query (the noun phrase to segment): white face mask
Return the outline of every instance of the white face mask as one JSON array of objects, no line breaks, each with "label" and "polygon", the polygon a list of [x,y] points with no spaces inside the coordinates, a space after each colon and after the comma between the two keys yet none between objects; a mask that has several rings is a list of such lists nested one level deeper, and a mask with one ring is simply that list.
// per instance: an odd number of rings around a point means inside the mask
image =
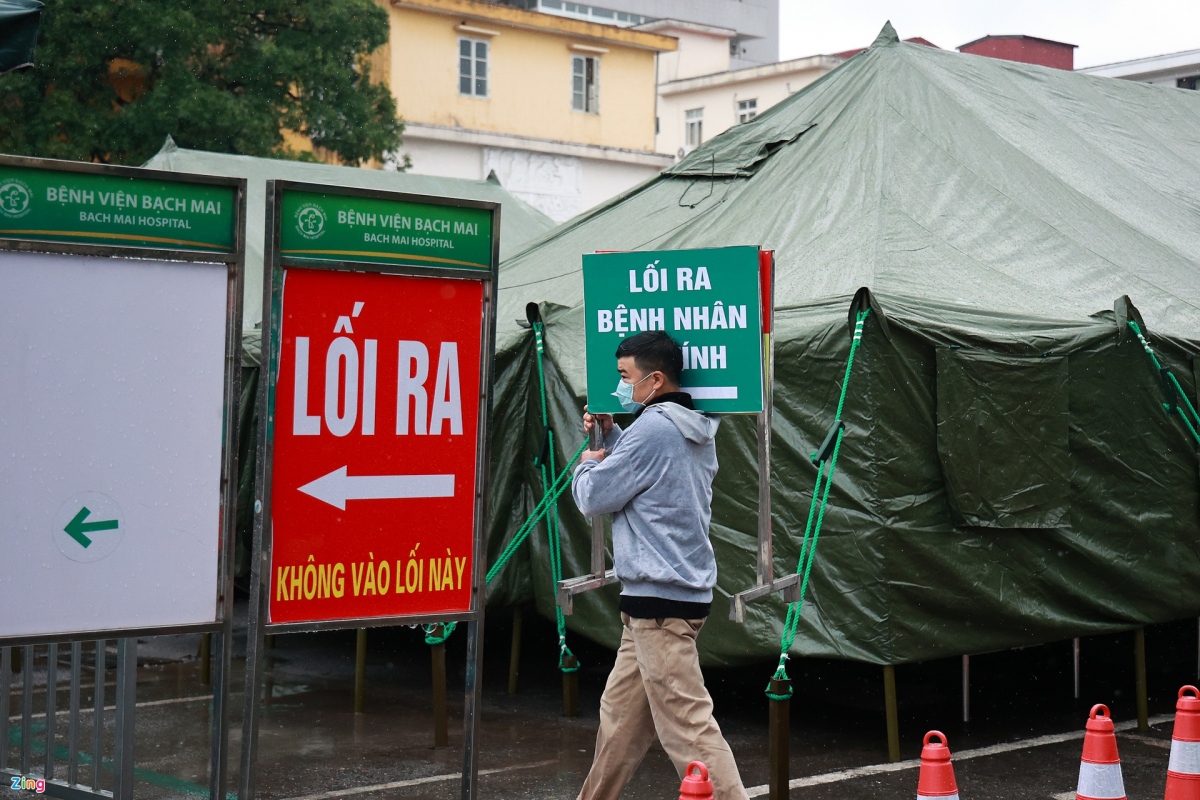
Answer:
[{"label": "white face mask", "polygon": [[626,412],[631,413],[635,413],[640,409],[650,400],[654,393],[644,401],[640,402],[633,400],[633,392],[635,387],[655,373],[650,373],[636,383],[632,384],[625,383],[623,380],[619,380],[617,390],[610,394],[617,397]]}]

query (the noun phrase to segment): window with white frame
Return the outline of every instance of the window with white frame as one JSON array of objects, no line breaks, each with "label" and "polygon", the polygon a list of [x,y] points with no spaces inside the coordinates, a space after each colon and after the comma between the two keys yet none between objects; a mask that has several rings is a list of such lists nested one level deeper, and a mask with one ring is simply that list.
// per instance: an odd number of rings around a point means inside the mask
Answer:
[{"label": "window with white frame", "polygon": [[750,100],[738,101],[737,118],[739,123],[744,123],[754,119],[757,115],[757,99],[748,99]]},{"label": "window with white frame", "polygon": [[599,58],[588,56],[572,56],[572,109],[579,111],[595,114],[599,114]]},{"label": "window with white frame", "polygon": [[685,147],[689,150],[696,148],[703,142],[703,108],[685,110]]},{"label": "window with white frame", "polygon": [[471,96],[484,98],[488,97],[488,67],[489,43],[484,40],[465,38],[459,38],[459,91],[461,95]]}]

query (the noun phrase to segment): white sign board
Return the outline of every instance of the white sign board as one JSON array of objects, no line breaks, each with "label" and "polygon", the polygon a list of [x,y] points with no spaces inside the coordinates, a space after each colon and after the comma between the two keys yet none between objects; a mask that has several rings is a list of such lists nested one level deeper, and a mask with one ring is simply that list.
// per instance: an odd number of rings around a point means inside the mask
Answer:
[{"label": "white sign board", "polygon": [[227,286],[227,266],[126,259],[0,252],[0,527],[0,638],[216,622],[221,498],[220,491]]}]

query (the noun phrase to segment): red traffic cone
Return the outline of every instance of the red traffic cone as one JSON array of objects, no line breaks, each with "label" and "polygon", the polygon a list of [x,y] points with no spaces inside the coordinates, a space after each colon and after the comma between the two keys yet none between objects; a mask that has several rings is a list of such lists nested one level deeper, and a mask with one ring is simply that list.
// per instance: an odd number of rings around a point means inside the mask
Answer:
[{"label": "red traffic cone", "polygon": [[1076,796],[1077,800],[1125,800],[1126,796],[1114,728],[1108,707],[1099,703],[1092,708],[1086,725],[1084,743]]},{"label": "red traffic cone", "polygon": [[[713,785],[709,777],[708,769],[704,763],[699,761],[692,761],[687,766],[680,788],[680,800],[713,800]],[[693,774],[693,769],[698,770],[698,774]]]},{"label": "red traffic cone", "polygon": [[[930,731],[924,735],[917,792],[917,800],[925,800],[929,798],[943,798],[947,800],[958,800],[959,796],[946,736],[939,731]],[[931,743],[931,737],[937,737],[939,741]]]},{"label": "red traffic cone", "polygon": [[1164,800],[1200,800],[1200,690],[1188,684],[1179,690],[1174,724]]}]

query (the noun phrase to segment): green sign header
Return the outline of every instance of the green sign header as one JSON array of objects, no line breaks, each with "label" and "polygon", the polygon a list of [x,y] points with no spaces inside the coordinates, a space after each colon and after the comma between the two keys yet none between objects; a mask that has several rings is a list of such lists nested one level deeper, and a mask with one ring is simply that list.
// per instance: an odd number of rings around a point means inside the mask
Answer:
[{"label": "green sign header", "polygon": [[583,255],[587,394],[589,409],[601,413],[624,413],[614,392],[619,379],[614,354],[623,338],[648,330],[666,331],[683,349],[682,389],[690,393],[698,410],[716,413],[757,413],[763,410],[764,367],[758,248],[749,246],[672,251],[611,253]]},{"label": "green sign header", "polygon": [[280,251],[282,255],[321,261],[351,261],[490,270],[492,260],[492,212],[486,209],[284,189],[280,212]]},{"label": "green sign header", "polygon": [[235,192],[233,187],[0,165],[0,238],[203,251],[232,252],[235,248]]}]

